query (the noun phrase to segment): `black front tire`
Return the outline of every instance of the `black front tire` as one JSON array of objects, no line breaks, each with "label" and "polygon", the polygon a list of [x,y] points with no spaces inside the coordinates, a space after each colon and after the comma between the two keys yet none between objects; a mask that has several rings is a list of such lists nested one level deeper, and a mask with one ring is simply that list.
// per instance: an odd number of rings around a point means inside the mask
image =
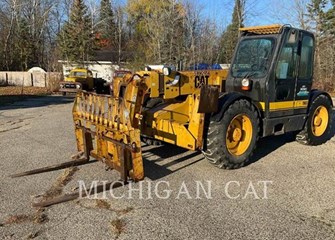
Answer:
[{"label": "black front tire", "polygon": [[[210,119],[206,122],[206,131],[205,135],[206,139],[204,139],[205,147],[203,153],[206,159],[212,164],[220,168],[229,169],[236,169],[245,166],[249,162],[255,148],[259,135],[259,118],[256,110],[254,106],[248,101],[243,99],[237,101],[230,105],[228,109],[224,112],[223,117],[219,122],[214,120]],[[250,119],[252,127],[252,134],[250,143],[248,147],[244,153],[240,155],[235,155],[231,153],[228,149],[226,141],[226,137],[229,126],[233,119],[242,114]]]}]

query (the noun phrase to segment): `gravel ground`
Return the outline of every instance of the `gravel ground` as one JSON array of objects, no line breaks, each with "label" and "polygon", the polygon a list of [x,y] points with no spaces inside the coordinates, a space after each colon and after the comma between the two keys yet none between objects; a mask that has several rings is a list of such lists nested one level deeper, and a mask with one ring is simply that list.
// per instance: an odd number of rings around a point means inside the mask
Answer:
[{"label": "gravel ground", "polygon": [[[72,99],[58,96],[50,96],[30,99],[0,108],[0,151],[1,155],[0,168],[0,239],[241,239],[335,239],[335,138],[318,147],[303,146],[293,141],[291,135],[264,138],[260,141],[252,164],[241,169],[230,171],[218,169],[212,166],[198,152],[192,152],[168,145],[153,147],[143,145],[143,152],[146,176],[145,181],[130,185],[138,189],[141,184],[145,189],[141,200],[139,191],[131,191],[129,186],[112,191],[117,196],[133,194],[133,198],[126,197],[117,199],[107,194],[108,199],[82,199],[56,205],[43,209],[35,209],[30,205],[36,195],[69,193],[78,188],[78,181],[82,180],[88,185],[95,180],[112,182],[118,180],[118,174],[112,171],[105,171],[104,165],[98,162],[85,165],[77,168],[54,171],[31,176],[12,179],[7,175],[45,166],[68,161],[70,156],[76,152],[71,111]],[[169,199],[159,199],[167,194],[166,190],[172,191]],[[202,188],[197,188],[196,182],[203,184],[207,197]],[[263,181],[269,181],[266,189]],[[152,198],[147,197],[150,191]]]}]

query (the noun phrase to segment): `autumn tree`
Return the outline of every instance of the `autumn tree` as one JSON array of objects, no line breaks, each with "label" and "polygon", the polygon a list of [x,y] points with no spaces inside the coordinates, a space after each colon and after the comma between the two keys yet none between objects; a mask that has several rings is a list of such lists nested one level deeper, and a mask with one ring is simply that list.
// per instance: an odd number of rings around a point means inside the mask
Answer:
[{"label": "autumn tree", "polygon": [[183,32],[183,25],[184,9],[182,4],[175,0],[128,0],[127,10],[129,22],[129,26],[133,29],[132,38],[133,49],[138,53],[138,60],[142,60],[143,63],[148,62],[159,64],[168,64],[175,63],[177,59],[181,58],[183,39],[182,40]]},{"label": "autumn tree", "polygon": [[99,38],[99,45],[103,48],[113,48],[118,45],[117,44],[117,32],[114,13],[110,0],[101,0],[100,4],[100,8],[98,21],[97,26],[97,34]]},{"label": "autumn tree", "polygon": [[82,63],[88,60],[92,57],[94,53],[95,43],[95,38],[94,33],[92,30],[92,26],[90,17],[88,13],[87,8],[83,0],[74,0],[70,11],[70,15],[69,20],[65,22],[58,36],[58,44],[62,54],[63,59],[65,59],[71,62],[77,62]]}]

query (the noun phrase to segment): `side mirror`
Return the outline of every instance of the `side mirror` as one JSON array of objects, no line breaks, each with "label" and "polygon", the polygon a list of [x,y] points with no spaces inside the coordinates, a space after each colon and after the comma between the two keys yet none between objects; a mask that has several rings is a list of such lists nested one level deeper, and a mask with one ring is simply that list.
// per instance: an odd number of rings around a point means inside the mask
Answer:
[{"label": "side mirror", "polygon": [[163,67],[163,75],[168,76],[171,74],[171,68],[167,67]]},{"label": "side mirror", "polygon": [[290,34],[288,39],[288,43],[291,43],[292,44],[296,42],[298,34],[298,32],[294,30],[292,30]]}]

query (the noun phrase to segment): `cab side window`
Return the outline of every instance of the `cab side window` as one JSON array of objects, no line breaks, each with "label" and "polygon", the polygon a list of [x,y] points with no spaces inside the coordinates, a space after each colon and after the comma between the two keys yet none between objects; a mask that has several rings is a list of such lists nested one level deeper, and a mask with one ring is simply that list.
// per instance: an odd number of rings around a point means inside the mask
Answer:
[{"label": "cab side window", "polygon": [[312,73],[313,65],[313,51],[314,45],[313,38],[310,36],[306,36],[306,34],[303,38],[302,42],[301,51],[300,61],[299,72],[299,79],[309,79],[312,77],[313,71]]},{"label": "cab side window", "polygon": [[279,79],[291,79],[295,77],[295,66],[297,58],[297,36],[296,32],[291,32],[288,36],[285,44],[280,54],[277,65],[276,70],[276,78]]}]

